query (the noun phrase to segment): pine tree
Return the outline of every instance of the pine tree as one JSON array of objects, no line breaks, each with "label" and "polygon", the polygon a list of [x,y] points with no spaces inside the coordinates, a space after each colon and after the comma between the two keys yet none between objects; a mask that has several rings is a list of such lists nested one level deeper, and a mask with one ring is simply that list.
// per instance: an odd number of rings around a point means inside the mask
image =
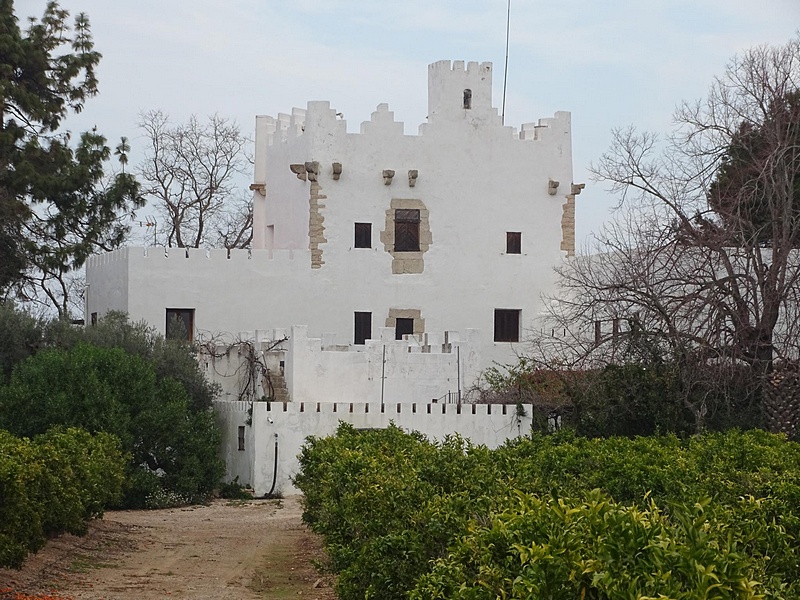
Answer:
[{"label": "pine tree", "polygon": [[86,100],[97,93],[96,67],[102,55],[94,49],[88,17],[81,12],[69,26],[69,13],[54,1],[48,2],[41,19],[30,18],[26,32],[20,30],[12,0],[0,0],[0,140],[0,294],[6,297],[13,294],[24,299],[41,298],[56,308],[62,317],[68,316],[70,289],[65,275],[81,267],[93,251],[111,249],[121,244],[129,230],[119,217],[142,204],[136,179],[125,172],[108,179],[103,168],[111,153],[104,137],[95,130],[82,133],[76,147],[72,148],[70,133],[61,129],[63,121],[71,112],[78,113],[83,109]]}]

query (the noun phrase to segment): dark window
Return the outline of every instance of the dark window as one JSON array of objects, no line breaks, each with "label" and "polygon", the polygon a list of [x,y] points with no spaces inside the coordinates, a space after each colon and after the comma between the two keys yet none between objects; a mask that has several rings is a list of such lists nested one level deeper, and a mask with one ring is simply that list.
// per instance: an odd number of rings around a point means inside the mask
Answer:
[{"label": "dark window", "polygon": [[195,309],[172,309],[168,308],[166,311],[166,338],[171,339],[182,340],[191,342],[193,339]]},{"label": "dark window", "polygon": [[238,426],[238,451],[245,451],[245,426]]},{"label": "dark window", "polygon": [[520,315],[521,311],[518,309],[495,309],[494,314],[494,342],[518,342],[520,330]]},{"label": "dark window", "polygon": [[397,209],[395,212],[395,241],[394,250],[397,252],[415,252],[419,251],[420,210],[416,209]]},{"label": "dark window", "polygon": [[472,89],[465,89],[463,93],[463,109],[471,109],[472,93]]},{"label": "dark window", "polygon": [[363,345],[367,339],[371,339],[372,336],[371,331],[371,319],[372,317],[371,312],[354,312],[354,344]]},{"label": "dark window", "polygon": [[414,318],[397,318],[396,323],[395,340],[402,340],[404,335],[413,335],[414,329]]},{"label": "dark window", "polygon": [[92,312],[90,316],[90,320],[91,326],[96,326],[98,322],[98,313],[96,312]]},{"label": "dark window", "polygon": [[507,245],[506,254],[521,254],[521,232],[507,232]]},{"label": "dark window", "polygon": [[354,248],[371,248],[371,223],[355,223],[355,231]]}]

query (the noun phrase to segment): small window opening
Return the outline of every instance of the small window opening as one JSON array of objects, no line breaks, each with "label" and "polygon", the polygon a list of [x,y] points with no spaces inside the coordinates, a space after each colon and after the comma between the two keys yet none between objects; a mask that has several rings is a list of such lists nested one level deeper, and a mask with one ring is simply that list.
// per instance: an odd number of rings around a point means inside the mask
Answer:
[{"label": "small window opening", "polygon": [[354,248],[371,248],[371,223],[355,223],[354,238]]},{"label": "small window opening", "polygon": [[96,312],[92,312],[90,316],[90,322],[91,326],[96,326],[98,322],[98,313]]},{"label": "small window opening", "polygon": [[193,342],[194,323],[195,309],[179,308],[166,308],[166,332],[165,337],[169,339]]},{"label": "small window opening", "polygon": [[402,340],[404,335],[413,335],[414,329],[414,318],[396,318],[395,339],[398,340]]},{"label": "small window opening", "polygon": [[366,340],[372,338],[371,329],[371,322],[372,316],[371,312],[354,312],[354,345],[364,345]]},{"label": "small window opening", "polygon": [[506,254],[521,254],[521,232],[507,232],[507,243]]},{"label": "small window opening", "polygon": [[521,311],[518,309],[495,309],[494,314],[494,342],[518,342],[520,333],[520,315]]},{"label": "small window opening", "polygon": [[238,451],[245,451],[245,426],[238,426]]},{"label": "small window opening", "polygon": [[472,89],[464,89],[463,96],[463,109],[471,109],[472,99]]},{"label": "small window opening", "polygon": [[419,241],[420,221],[420,209],[397,209],[395,212],[395,241],[394,250],[397,252],[418,252],[420,249]]}]

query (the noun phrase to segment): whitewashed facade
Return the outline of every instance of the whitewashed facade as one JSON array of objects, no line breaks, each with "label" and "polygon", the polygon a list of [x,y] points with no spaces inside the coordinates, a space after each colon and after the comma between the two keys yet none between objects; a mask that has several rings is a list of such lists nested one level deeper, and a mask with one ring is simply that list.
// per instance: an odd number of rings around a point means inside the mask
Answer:
[{"label": "whitewashed facade", "polygon": [[[479,330],[476,345],[481,367],[514,360],[515,340],[522,340],[541,308],[540,295],[555,288],[554,266],[574,250],[574,198],[581,188],[572,184],[570,113],[558,112],[554,117],[523,125],[519,131],[504,125],[491,102],[492,64],[439,61],[429,66],[429,114],[418,135],[407,135],[386,104],[380,105],[358,133],[347,133],[346,124],[326,102],[310,102],[306,110],[294,109],[291,115],[257,118],[254,193],[254,241],[252,250],[125,248],[90,259],[87,269],[86,322],[117,309],[164,332],[167,310],[191,311],[194,337],[214,337],[304,324],[312,336],[334,338],[338,345],[378,338],[380,328],[392,327],[421,339],[426,332],[443,337],[445,331]],[[416,227],[418,250],[398,251],[398,237]],[[418,223],[398,224],[410,214]]]},{"label": "whitewashed facade", "polygon": [[476,404],[465,405],[443,404],[392,403],[383,405],[367,402],[292,402],[282,403],[224,401],[215,403],[216,416],[224,437],[222,456],[226,463],[228,479],[251,485],[257,497],[272,493],[284,495],[298,493],[291,480],[299,471],[298,453],[308,436],[323,437],[334,433],[340,422],[348,423],[357,428],[386,428],[391,423],[408,431],[418,431],[433,439],[441,440],[444,435],[457,433],[474,444],[495,448],[511,439],[529,434],[532,423],[532,406]]},{"label": "whitewashed facade", "polygon": [[[467,390],[487,366],[515,361],[515,354],[541,309],[541,294],[553,292],[556,280],[553,268],[574,252],[574,201],[582,186],[572,184],[571,121],[566,111],[516,129],[504,125],[492,102],[492,64],[439,61],[429,66],[429,116],[416,135],[408,135],[383,103],[357,133],[348,133],[346,123],[327,102],[310,102],[305,110],[256,119],[252,250],[157,248],[125,248],[90,259],[87,266],[86,319],[88,324],[112,310],[127,312],[134,321],[144,320],[164,334],[169,316],[181,315],[193,339],[209,341],[202,359],[209,377],[223,385],[223,395],[215,404],[229,477],[252,484],[259,495],[270,491],[291,492],[297,452],[306,436],[331,434],[340,420],[362,427],[385,427],[391,421],[437,438],[456,432],[491,447],[530,430],[530,411],[517,413],[514,407],[447,404]],[[278,440],[278,463],[272,449]]]}]

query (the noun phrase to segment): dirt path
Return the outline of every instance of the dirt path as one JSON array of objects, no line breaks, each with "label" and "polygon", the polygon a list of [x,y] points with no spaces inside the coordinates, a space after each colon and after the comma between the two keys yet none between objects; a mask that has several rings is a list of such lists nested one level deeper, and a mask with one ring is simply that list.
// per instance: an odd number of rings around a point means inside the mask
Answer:
[{"label": "dirt path", "polygon": [[323,600],[336,598],[326,581],[311,564],[311,560],[322,557],[318,541],[301,523],[302,510],[299,496],[283,500],[242,502],[218,500],[210,505],[154,511],[112,511],[91,526],[90,533],[82,538],[66,535],[50,541],[44,549],[29,559],[21,571],[0,570],[0,589],[9,586],[17,591],[38,593],[56,590],[61,597],[92,600],[126,600],[159,598],[196,599],[275,599],[300,597]]}]

